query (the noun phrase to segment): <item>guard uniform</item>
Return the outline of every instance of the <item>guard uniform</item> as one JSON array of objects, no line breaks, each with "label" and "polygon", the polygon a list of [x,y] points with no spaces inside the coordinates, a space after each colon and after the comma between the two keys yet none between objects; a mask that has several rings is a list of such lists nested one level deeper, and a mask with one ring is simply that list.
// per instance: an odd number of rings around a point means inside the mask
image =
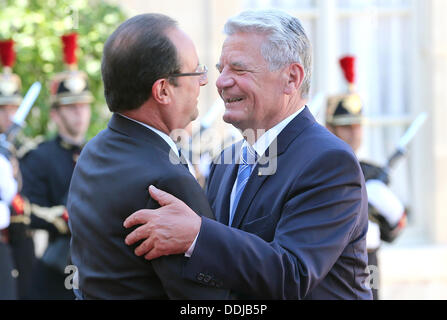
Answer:
[{"label": "guard uniform", "polygon": [[[380,167],[370,162],[359,161],[365,178],[368,197],[368,211],[369,215],[368,230],[366,242],[367,243],[369,266],[374,266],[374,276],[379,277],[378,261],[377,254],[381,244],[381,241],[390,242],[394,241],[406,225],[406,214],[404,206],[389,188],[389,175]],[[355,91],[355,57],[347,56],[340,59],[340,65],[348,84],[348,93],[329,97],[327,101],[326,118],[326,124],[329,129],[341,126],[362,125],[364,118],[362,114],[363,105],[360,97]],[[379,299],[379,292],[377,287],[373,287],[372,289],[374,300]],[[373,284],[378,285],[378,278],[376,278]]]},{"label": "guard uniform", "polygon": [[58,136],[54,139],[40,144],[36,149],[29,152],[21,159],[20,164],[22,171],[24,183],[23,192],[31,203],[32,212],[31,219],[31,226],[35,229],[43,229],[48,231],[49,239],[48,246],[41,259],[36,263],[33,280],[32,299],[74,299],[72,292],[64,287],[64,281],[66,276],[64,272],[65,266],[69,263],[68,259],[70,235],[68,227],[68,215],[65,208],[69,186],[74,167],[81,150],[79,146],[74,146],[65,142]]},{"label": "guard uniform", "polygon": [[[68,213],[66,209],[66,204],[71,177],[83,145],[75,145],[58,135],[54,139],[41,143],[37,148],[26,153],[20,161],[23,178],[23,193],[30,202],[31,210],[31,226],[35,229],[43,229],[48,231],[49,238],[48,245],[42,257],[38,260],[34,269],[33,288],[31,295],[32,299],[75,299],[71,288],[66,288],[65,280],[68,275],[65,271],[66,266],[70,264],[69,254],[70,236],[68,225]],[[86,73],[76,70],[76,62],[75,55],[77,34],[62,36],[64,47],[64,59],[68,66],[68,70],[55,76],[51,84],[52,109],[64,105],[79,103],[88,103],[92,102],[92,94],[88,91]]]},{"label": "guard uniform", "polygon": [[[34,261],[34,245],[30,228],[30,212],[25,200],[20,193],[21,185],[21,176],[16,155],[16,150],[13,144],[6,141],[5,135],[0,150],[0,174],[1,178],[0,197],[0,214],[4,223],[0,223],[0,245],[0,278],[0,297],[8,297],[8,299],[25,299],[30,285],[32,268]],[[0,53],[4,70],[0,77],[0,108],[13,107],[17,108],[23,100],[20,94],[21,82],[19,77],[11,72],[15,59],[14,44],[13,40],[0,41]],[[8,223],[4,220],[5,216],[9,219]],[[1,116],[8,117],[5,113]]]}]

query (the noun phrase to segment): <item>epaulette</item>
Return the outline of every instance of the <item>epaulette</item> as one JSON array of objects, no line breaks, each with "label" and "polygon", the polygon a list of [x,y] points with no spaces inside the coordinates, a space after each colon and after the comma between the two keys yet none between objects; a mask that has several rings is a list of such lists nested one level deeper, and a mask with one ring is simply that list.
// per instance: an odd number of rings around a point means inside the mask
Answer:
[{"label": "epaulette", "polygon": [[18,159],[22,158],[29,152],[36,149],[39,145],[45,141],[45,137],[41,135],[34,138],[25,140],[21,145],[16,151],[16,155]]}]

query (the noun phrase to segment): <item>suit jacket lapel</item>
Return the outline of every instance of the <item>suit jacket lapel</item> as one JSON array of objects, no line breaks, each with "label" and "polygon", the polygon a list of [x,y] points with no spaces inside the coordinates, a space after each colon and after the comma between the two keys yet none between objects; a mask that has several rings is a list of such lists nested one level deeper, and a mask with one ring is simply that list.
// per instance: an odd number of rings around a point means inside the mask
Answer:
[{"label": "suit jacket lapel", "polygon": [[[269,176],[260,174],[258,170],[258,166],[256,166],[253,171],[245,187],[240,199],[233,218],[232,227],[239,228],[247,212],[250,205],[261,186],[266,181]],[[228,225],[228,218],[227,223]]]},{"label": "suit jacket lapel", "polygon": [[241,225],[250,205],[255,197],[257,193],[266,180],[278,170],[278,159],[280,155],[286,151],[290,143],[307,127],[314,124],[315,120],[308,108],[306,106],[305,109],[286,126],[270,146],[264,155],[260,158],[258,163],[255,167],[247,183],[243,192],[234,216],[232,226],[239,228]]},{"label": "suit jacket lapel", "polygon": [[[238,168],[238,163],[237,159],[239,159],[240,150],[242,143],[242,141],[235,144],[228,148],[221,154],[219,166],[224,166],[224,169],[220,178],[221,179],[220,184],[219,191],[216,197],[214,212],[215,212],[216,220],[224,224],[228,225],[229,221],[230,200],[231,196],[231,192],[236,179]],[[231,152],[231,154],[227,153]]]},{"label": "suit jacket lapel", "polygon": [[109,128],[120,133],[130,137],[139,139],[144,140],[150,143],[156,147],[169,154],[171,149],[169,145],[157,134],[150,129],[145,127],[142,125],[126,118],[116,113],[114,113],[108,124]]},{"label": "suit jacket lapel", "polygon": [[215,212],[216,220],[224,224],[228,225],[229,219],[230,201],[232,188],[236,178],[238,166],[234,164],[230,164],[232,165],[227,165],[222,177],[221,185],[220,190],[216,204]]}]

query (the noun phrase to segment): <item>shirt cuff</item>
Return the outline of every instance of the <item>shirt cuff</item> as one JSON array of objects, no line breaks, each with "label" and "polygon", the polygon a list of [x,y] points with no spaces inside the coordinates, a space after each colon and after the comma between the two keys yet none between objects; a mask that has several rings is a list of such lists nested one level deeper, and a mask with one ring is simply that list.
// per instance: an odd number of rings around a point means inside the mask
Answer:
[{"label": "shirt cuff", "polygon": [[192,256],[195,246],[198,236],[200,232],[199,230],[199,232],[196,236],[193,242],[187,251],[186,250],[185,257],[191,258],[190,257]]}]

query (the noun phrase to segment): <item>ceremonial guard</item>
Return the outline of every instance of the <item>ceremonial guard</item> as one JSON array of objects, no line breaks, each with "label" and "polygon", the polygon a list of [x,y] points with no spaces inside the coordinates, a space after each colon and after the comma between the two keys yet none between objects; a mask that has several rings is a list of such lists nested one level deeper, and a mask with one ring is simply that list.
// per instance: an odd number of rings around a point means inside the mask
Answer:
[{"label": "ceremonial guard", "polygon": [[[406,223],[406,217],[405,208],[388,186],[389,182],[389,177],[387,172],[381,167],[369,162],[359,161],[365,178],[368,197],[369,219],[367,238],[367,243],[369,266],[374,266],[374,276],[379,277],[377,253],[380,247],[381,241],[391,242],[400,234]],[[363,124],[365,119],[362,114],[363,104],[361,98],[355,91],[355,57],[351,56],[347,56],[340,59],[340,65],[343,71],[344,76],[348,83],[348,93],[329,97],[327,101],[326,126],[330,131],[350,145],[355,152],[357,152],[362,143],[363,135]],[[375,278],[373,290],[373,296],[375,300],[379,300],[378,289],[378,282]]]},{"label": "ceremonial guard", "polygon": [[1,40],[0,45],[0,54],[3,67],[3,72],[0,77],[0,182],[0,298],[15,299],[22,299],[26,298],[31,279],[31,273],[34,260],[34,245],[30,228],[30,206],[20,193],[22,182],[13,138],[11,136],[12,119],[22,101],[21,90],[21,81],[18,75],[12,73],[15,57],[14,44],[13,40]]},{"label": "ceremonial guard", "polygon": [[65,269],[69,262],[69,249],[70,235],[68,225],[68,214],[66,208],[67,195],[72,174],[78,157],[85,142],[85,135],[89,125],[91,112],[90,107],[93,98],[88,88],[86,74],[77,69],[76,51],[77,45],[77,33],[62,36],[64,58],[67,70],[55,76],[50,85],[51,101],[51,118],[57,124],[58,134],[54,139],[42,143],[35,149],[27,153],[20,161],[23,177],[23,192],[32,204],[32,212],[31,227],[38,229],[44,229],[48,231],[49,237],[48,246],[43,255],[37,262],[34,269],[33,286],[31,297],[35,299],[75,299],[72,290],[65,287]]}]

